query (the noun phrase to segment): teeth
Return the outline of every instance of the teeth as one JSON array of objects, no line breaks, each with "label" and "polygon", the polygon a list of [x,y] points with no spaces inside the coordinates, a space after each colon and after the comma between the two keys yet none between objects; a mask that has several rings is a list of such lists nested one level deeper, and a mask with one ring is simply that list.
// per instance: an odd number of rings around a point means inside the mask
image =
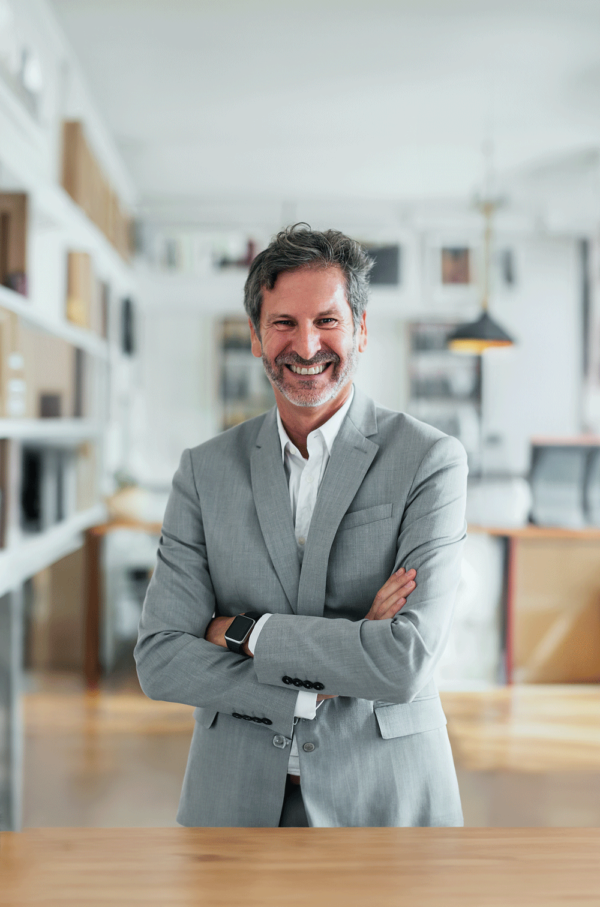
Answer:
[{"label": "teeth", "polygon": [[330,363],[325,363],[321,365],[311,368],[304,368],[292,365],[290,367],[293,372],[297,374],[304,375],[313,375],[322,373],[326,367]]}]

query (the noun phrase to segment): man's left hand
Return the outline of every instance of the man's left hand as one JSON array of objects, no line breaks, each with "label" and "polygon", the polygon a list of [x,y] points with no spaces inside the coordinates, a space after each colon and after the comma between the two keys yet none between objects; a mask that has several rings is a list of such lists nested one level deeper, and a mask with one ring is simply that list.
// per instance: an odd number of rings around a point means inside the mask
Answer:
[{"label": "man's left hand", "polygon": [[[225,640],[225,634],[236,617],[219,616],[212,619],[208,625],[205,635],[206,640],[216,645],[227,648],[227,644]],[[248,639],[243,646],[243,651],[247,656],[254,657],[248,647]]]}]

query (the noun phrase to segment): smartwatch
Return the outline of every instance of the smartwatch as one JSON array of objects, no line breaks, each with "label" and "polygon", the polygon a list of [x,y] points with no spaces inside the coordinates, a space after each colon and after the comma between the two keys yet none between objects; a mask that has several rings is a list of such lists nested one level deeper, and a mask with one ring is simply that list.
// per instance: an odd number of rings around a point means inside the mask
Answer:
[{"label": "smartwatch", "polygon": [[247,613],[236,616],[231,624],[225,634],[225,641],[229,650],[237,654],[245,654],[242,647],[249,637],[256,623],[263,615],[256,612],[247,612]]}]

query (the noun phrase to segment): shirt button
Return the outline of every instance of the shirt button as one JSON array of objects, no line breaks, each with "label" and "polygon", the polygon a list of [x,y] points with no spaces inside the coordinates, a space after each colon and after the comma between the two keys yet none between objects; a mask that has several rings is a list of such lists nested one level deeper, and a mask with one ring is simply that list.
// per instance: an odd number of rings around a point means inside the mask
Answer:
[{"label": "shirt button", "polygon": [[309,752],[313,752],[315,749],[315,744],[311,742],[306,742],[308,743],[303,744],[303,751],[309,753]]},{"label": "shirt button", "polygon": [[313,477],[309,475],[306,480],[308,484],[312,484],[313,482]]},{"label": "shirt button", "polygon": [[302,546],[304,546],[306,541],[306,540],[304,536],[300,536],[298,539],[298,543]]}]

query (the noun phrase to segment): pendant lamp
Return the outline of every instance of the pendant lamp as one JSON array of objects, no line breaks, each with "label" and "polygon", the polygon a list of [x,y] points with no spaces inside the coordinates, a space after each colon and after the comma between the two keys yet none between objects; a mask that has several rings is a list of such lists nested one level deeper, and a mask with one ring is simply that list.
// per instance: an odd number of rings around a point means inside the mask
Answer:
[{"label": "pendant lamp", "polygon": [[480,206],[485,219],[484,248],[484,285],[482,303],[482,313],[477,320],[459,325],[448,337],[447,344],[449,349],[456,352],[479,355],[491,348],[506,347],[514,345],[515,341],[488,313],[490,285],[490,272],[492,225],[493,214],[497,205],[492,201],[483,201]]}]

